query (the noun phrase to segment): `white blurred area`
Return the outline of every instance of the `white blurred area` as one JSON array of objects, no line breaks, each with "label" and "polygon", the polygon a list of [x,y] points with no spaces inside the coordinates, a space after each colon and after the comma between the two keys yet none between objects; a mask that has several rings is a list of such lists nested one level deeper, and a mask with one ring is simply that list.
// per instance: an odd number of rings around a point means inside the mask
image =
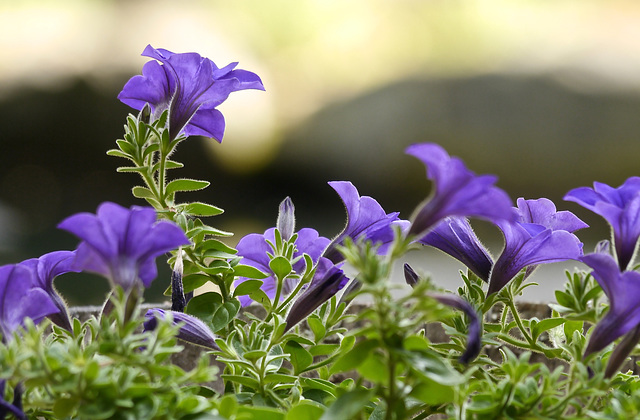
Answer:
[{"label": "white blurred area", "polygon": [[2,0],[0,4],[0,49],[4,52],[0,65],[0,99],[26,85],[58,90],[73,77],[81,77],[100,87],[113,90],[114,77],[138,74],[146,58],[139,55],[147,44],[179,52],[196,51],[222,65],[239,60],[239,67],[254,71],[262,77],[268,93],[237,94],[221,107],[228,121],[227,137],[235,139],[223,148],[212,145],[212,153],[220,156],[219,162],[235,171],[248,172],[261,167],[277,152],[283,132],[328,103],[339,101],[400,78],[514,72],[552,73],[575,88],[584,90],[615,89],[640,91],[640,3],[629,0],[596,1],[562,0],[551,2],[528,0],[471,0],[462,2],[413,0],[292,0],[223,2],[219,1],[125,0],[25,0],[18,2]]}]

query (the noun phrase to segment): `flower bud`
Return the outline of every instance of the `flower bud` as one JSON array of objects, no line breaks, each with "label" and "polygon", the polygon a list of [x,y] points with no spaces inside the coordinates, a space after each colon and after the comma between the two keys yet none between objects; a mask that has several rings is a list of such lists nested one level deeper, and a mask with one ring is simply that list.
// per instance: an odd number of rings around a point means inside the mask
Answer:
[{"label": "flower bud", "polygon": [[295,208],[293,203],[289,196],[287,197],[280,203],[276,226],[280,233],[283,240],[288,241],[293,236],[295,229]]}]

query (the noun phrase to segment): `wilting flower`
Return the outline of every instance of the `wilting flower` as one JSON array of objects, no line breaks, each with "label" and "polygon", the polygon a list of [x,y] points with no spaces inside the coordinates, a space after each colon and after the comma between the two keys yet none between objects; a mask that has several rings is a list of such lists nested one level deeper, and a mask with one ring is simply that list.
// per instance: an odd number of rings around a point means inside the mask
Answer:
[{"label": "wilting flower", "polygon": [[398,218],[398,212],[387,214],[376,200],[368,196],[360,196],[355,186],[347,181],[336,181],[328,183],[338,194],[344,203],[347,213],[347,224],[341,233],[331,241],[323,255],[334,263],[338,263],[344,259],[335,246],[343,244],[348,236],[354,240],[361,238],[383,245],[378,250],[382,253],[394,238],[393,225],[398,225],[406,229],[409,223]]},{"label": "wilting flower", "polygon": [[530,268],[529,275],[535,265],[577,259],[582,256],[582,243],[572,232],[589,226],[569,211],[557,212],[554,204],[550,200],[543,198],[536,200],[525,200],[520,197],[517,201],[519,220],[514,223],[503,221],[497,223],[504,235],[505,245],[501,255],[495,263],[491,273],[487,295],[497,292],[502,288],[525,267]]},{"label": "wilting flower", "polygon": [[463,217],[447,217],[436,225],[427,235],[417,241],[420,243],[432,246],[444,252],[457,259],[467,266],[471,271],[484,281],[488,281],[493,262],[489,253],[477,237],[467,219]]},{"label": "wilting flower", "polygon": [[144,328],[145,331],[153,331],[157,326],[157,322],[158,318],[162,319],[166,319],[168,313],[172,318],[173,325],[179,325],[179,330],[176,337],[184,341],[211,349],[216,350],[221,350],[215,342],[216,337],[208,326],[201,320],[193,316],[184,313],[172,311],[166,311],[158,308],[154,308],[147,311],[145,315]]},{"label": "wilting flower", "polygon": [[633,258],[640,233],[640,177],[629,177],[618,189],[602,183],[594,182],[594,188],[582,187],[571,190],[563,199],[575,202],[601,216],[609,223],[612,229],[613,239],[618,260],[619,267],[623,270],[627,268]]},{"label": "wilting flower", "polygon": [[72,268],[72,264],[75,257],[75,251],[56,251],[44,255],[39,258],[34,258],[23,261],[19,265],[24,266],[30,269],[34,272],[36,285],[45,291],[49,295],[59,311],[48,315],[48,318],[57,325],[71,332],[71,324],[66,304],[55,288],[53,282],[57,276],[70,272],[78,272],[79,270]]},{"label": "wilting flower", "polygon": [[515,220],[516,216],[513,212],[511,199],[504,191],[494,185],[498,177],[491,175],[476,175],[468,169],[459,158],[449,156],[443,148],[436,144],[425,143],[409,146],[405,152],[419,159],[427,166],[427,177],[433,181],[434,187],[432,194],[424,203],[418,206],[412,218],[412,223],[408,233],[422,237],[441,220],[449,216],[458,216],[483,218],[493,222],[500,220]]},{"label": "wilting flower", "polygon": [[0,267],[0,331],[4,343],[13,338],[13,332],[21,326],[26,318],[31,318],[34,323],[38,323],[45,317],[59,311],[59,309],[46,291],[39,287],[34,271],[24,266],[12,264]]},{"label": "wilting flower", "polygon": [[98,207],[97,214],[79,213],[71,216],[61,222],[58,227],[68,231],[81,239],[72,268],[96,272],[106,277],[115,285],[120,285],[124,290],[128,290],[139,281],[147,288],[156,277],[157,269],[155,259],[159,256],[180,246],[189,244],[189,240],[181,229],[174,223],[167,221],[156,221],[156,213],[153,208],[133,206],[130,210],[114,203],[106,202]]},{"label": "wilting flower", "polygon": [[[453,294],[427,293],[430,297],[445,305],[462,311],[470,320],[468,331],[467,347],[459,359],[460,362],[466,364],[477,357],[481,349],[481,330],[480,319],[477,312],[470,303],[459,296]],[[418,275],[410,265],[405,263],[404,268],[405,282],[413,288],[417,285],[420,279]]]},{"label": "wilting flower", "polygon": [[195,53],[184,53],[176,54],[164,49],[156,49],[148,45],[141,55],[158,60],[148,62],[143,66],[142,75],[135,76],[128,81],[118,96],[121,101],[135,109],[140,110],[148,103],[152,109],[154,118],[158,118],[165,110],[169,110],[169,126],[170,136],[173,140],[180,134],[187,136],[200,135],[213,138],[220,142],[224,134],[225,124],[223,115],[216,108],[233,92],[246,89],[254,89],[265,90],[259,76],[251,72],[234,68],[239,63],[232,63],[219,69],[214,62]]},{"label": "wilting flower", "polygon": [[287,329],[291,328],[310,314],[322,304],[332,297],[346,285],[349,280],[344,274],[342,270],[332,263],[329,259],[322,257],[318,262],[312,281],[301,294],[297,297],[288,314],[286,320]]},{"label": "wilting flower", "polygon": [[[263,281],[261,288],[270,299],[275,299],[277,285],[275,275],[269,266],[270,258],[269,254],[274,252],[268,242],[273,244],[275,240],[275,228],[270,228],[262,234],[250,234],[242,238],[237,245],[238,256],[242,257],[240,263],[254,267],[268,275]],[[328,238],[320,236],[316,230],[309,228],[304,228],[297,232],[297,237],[295,242],[296,250],[293,255],[293,259],[298,259],[292,266],[293,270],[298,274],[303,274],[306,268],[304,258],[299,258],[305,253],[309,255],[314,263],[316,263],[329,242]],[[297,284],[297,280],[287,277],[282,283],[282,297],[293,291]],[[252,300],[247,296],[240,296],[239,300],[243,306],[250,304]],[[235,283],[237,285],[247,279],[240,277]]]},{"label": "wilting flower", "polygon": [[598,322],[591,333],[584,357],[603,349],[619,337],[627,335],[620,345],[621,349],[616,351],[610,360],[607,369],[607,377],[616,370],[635,346],[640,338],[638,330],[640,326],[640,281],[640,273],[633,271],[627,271],[621,272],[615,260],[609,253],[595,253],[583,256],[580,260],[592,268],[592,275],[602,288],[609,300],[609,309],[605,316]]}]

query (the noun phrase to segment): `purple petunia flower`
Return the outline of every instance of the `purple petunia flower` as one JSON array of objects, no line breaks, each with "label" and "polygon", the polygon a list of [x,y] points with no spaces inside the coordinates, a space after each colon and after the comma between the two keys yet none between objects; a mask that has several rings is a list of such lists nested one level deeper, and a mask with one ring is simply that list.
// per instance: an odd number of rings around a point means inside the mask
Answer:
[{"label": "purple petunia flower", "polygon": [[417,242],[432,246],[457,259],[467,266],[471,271],[484,281],[488,281],[493,262],[489,253],[477,237],[467,219],[463,217],[447,217],[436,225],[429,233]]},{"label": "purple petunia flower", "polygon": [[34,271],[24,266],[12,264],[0,267],[0,331],[3,343],[13,338],[13,332],[23,325],[25,318],[31,318],[34,323],[38,323],[45,317],[59,311],[49,294],[38,285],[36,276]]},{"label": "purple petunia flower", "polygon": [[355,186],[347,181],[335,181],[328,184],[338,193],[344,204],[347,212],[347,224],[341,233],[331,241],[323,256],[337,264],[345,259],[336,248],[337,245],[342,245],[348,236],[355,240],[363,237],[368,240],[382,244],[377,252],[384,252],[389,244],[394,238],[392,225],[400,225],[405,231],[408,227],[408,222],[398,218],[398,212],[387,214],[376,200],[368,196],[360,196]]},{"label": "purple petunia flower", "polygon": [[325,302],[332,297],[346,285],[349,280],[344,274],[342,270],[335,265],[327,258],[321,257],[318,263],[312,280],[298,297],[292,306],[286,318],[286,330],[290,329]]},{"label": "purple petunia flower", "polygon": [[[263,281],[261,288],[270,299],[274,299],[276,291],[276,278],[269,265],[270,260],[269,253],[274,253],[267,241],[275,243],[275,228],[270,228],[262,234],[250,234],[242,238],[237,245],[238,256],[242,257],[240,263],[254,267],[268,275]],[[295,244],[297,249],[293,256],[294,259],[300,257],[305,253],[309,255],[315,264],[330,241],[328,238],[320,236],[316,230],[309,228],[304,228],[297,232],[297,237]],[[282,298],[293,291],[297,283],[295,279],[286,278],[282,286]],[[304,258],[300,258],[291,266],[296,273],[301,274],[306,270]],[[252,300],[247,296],[240,296],[239,300],[243,306],[250,304]],[[240,277],[235,282],[236,286],[247,279]]]},{"label": "purple petunia flower", "polygon": [[563,261],[573,259],[577,260],[581,257],[583,244],[572,232],[587,227],[585,223],[569,211],[563,211],[557,212],[554,204],[550,200],[543,198],[536,200],[525,200],[521,197],[517,200],[519,219],[515,224],[503,221],[497,223],[505,236],[505,246],[500,256],[494,265],[491,273],[487,295],[497,292],[502,288],[526,266],[531,270],[527,274],[531,273],[535,265]]},{"label": "purple petunia flower", "polygon": [[12,414],[16,419],[21,420],[27,420],[27,416],[25,414],[22,410],[22,395],[23,391],[21,383],[14,389],[14,396],[13,403],[9,403],[3,399],[5,391],[6,385],[6,380],[0,380],[0,419],[5,419],[7,414]]},{"label": "purple petunia flower", "polygon": [[50,297],[58,309],[58,312],[51,314],[47,317],[57,325],[71,332],[71,324],[66,304],[62,298],[57,292],[53,284],[54,279],[58,276],[70,272],[79,272],[71,266],[75,257],[75,251],[56,251],[44,255],[39,258],[33,258],[22,262],[18,265],[29,268],[34,274],[35,284],[46,292]]},{"label": "purple petunia flower", "polygon": [[[640,281],[640,273],[633,271],[620,272],[619,266],[611,255],[606,253],[595,253],[583,256],[580,260],[592,268],[592,275],[602,288],[609,300],[610,305],[607,313],[596,325],[591,333],[584,357],[603,349],[615,340],[624,335],[628,335],[619,346],[628,350],[625,352],[616,351],[616,357],[612,356],[609,363],[616,366],[607,367],[608,376],[615,371],[637,343],[640,338],[637,330],[640,326]],[[629,340],[635,342],[629,344]]]},{"label": "purple petunia flower", "polygon": [[612,229],[614,243],[619,266],[623,270],[628,267],[633,258],[640,233],[640,177],[629,177],[618,189],[602,183],[594,182],[593,188],[583,187],[577,188],[568,192],[564,199],[575,202],[601,216],[609,223]]},{"label": "purple petunia flower", "polygon": [[500,220],[515,220],[517,215],[513,212],[511,199],[504,191],[494,185],[498,177],[491,175],[476,175],[468,169],[459,158],[449,156],[445,150],[437,144],[424,143],[409,146],[405,152],[419,159],[427,166],[427,177],[433,181],[434,187],[432,194],[426,201],[417,208],[412,218],[412,222],[409,234],[423,236],[441,220],[449,216],[458,216],[483,218],[493,222]]},{"label": "purple petunia flower", "polygon": [[164,49],[156,49],[148,45],[141,55],[158,60],[148,62],[143,66],[142,75],[133,76],[125,85],[117,98],[134,109],[141,110],[148,102],[153,112],[154,118],[158,118],[165,110],[169,110],[169,128],[171,140],[182,134],[189,136],[199,135],[213,138],[221,142],[225,127],[224,116],[216,109],[232,92],[248,89],[265,90],[259,76],[251,72],[234,68],[239,63],[232,63],[219,69],[214,62],[195,53],[184,53],[176,54]]},{"label": "purple petunia flower", "polygon": [[159,256],[180,246],[189,244],[189,240],[180,227],[170,221],[156,221],[156,213],[153,208],[133,206],[130,210],[114,203],[106,202],[98,207],[97,214],[79,213],[71,216],[61,222],[58,227],[68,231],[81,239],[72,268],[96,272],[106,277],[115,285],[120,285],[124,290],[128,290],[139,281],[147,288],[156,277],[157,269],[155,259]]},{"label": "purple petunia flower", "polygon": [[157,326],[157,318],[166,319],[168,313],[172,318],[173,325],[180,325],[179,330],[176,337],[184,341],[211,349],[216,350],[221,350],[215,342],[216,337],[211,330],[203,321],[193,316],[184,313],[172,311],[167,311],[157,308],[149,309],[145,315],[144,327],[144,331],[153,331]]}]

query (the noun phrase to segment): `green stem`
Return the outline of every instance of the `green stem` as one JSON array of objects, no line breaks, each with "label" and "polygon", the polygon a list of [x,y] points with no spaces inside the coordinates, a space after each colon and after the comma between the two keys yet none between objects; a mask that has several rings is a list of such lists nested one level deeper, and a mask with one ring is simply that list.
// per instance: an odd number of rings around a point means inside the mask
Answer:
[{"label": "green stem", "polygon": [[526,330],[523,324],[516,307],[514,301],[511,299],[506,302],[513,316],[515,321],[523,336],[526,339],[530,346],[536,346],[536,342],[534,341],[532,337]]}]

